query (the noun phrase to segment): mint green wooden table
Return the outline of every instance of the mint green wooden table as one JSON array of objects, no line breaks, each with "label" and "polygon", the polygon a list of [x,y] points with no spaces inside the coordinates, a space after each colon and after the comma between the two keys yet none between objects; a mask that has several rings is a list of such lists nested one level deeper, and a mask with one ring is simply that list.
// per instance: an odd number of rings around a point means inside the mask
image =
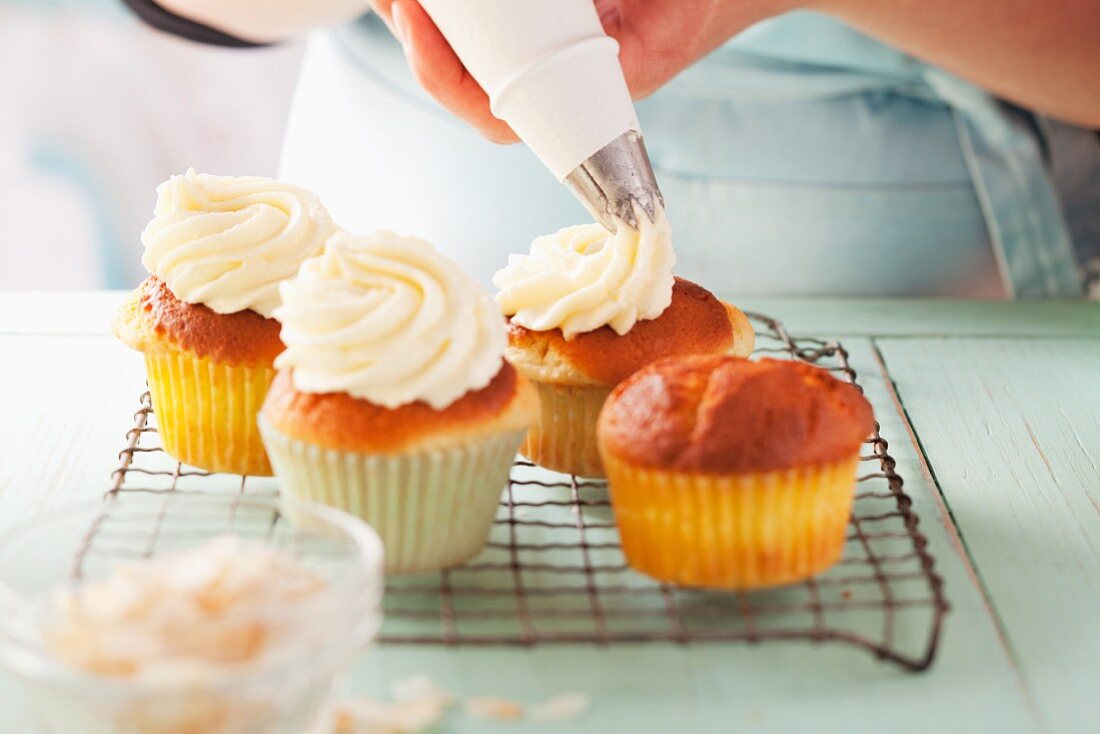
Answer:
[{"label": "mint green wooden table", "polygon": [[[534,703],[562,691],[583,690],[592,695],[589,713],[567,724],[494,725],[455,713],[443,731],[695,732],[890,731],[1100,732],[1100,575],[1100,306],[1074,303],[974,303],[903,301],[734,300],[741,306],[780,318],[794,335],[842,339],[873,404],[927,535],[951,603],[937,661],[928,673],[910,674],[854,648],[804,643],[687,645],[545,646],[529,649],[383,646],[372,651],[355,670],[355,685],[381,695],[393,679],[421,672],[463,695],[493,694]],[[7,526],[69,502],[102,494],[144,381],[142,361],[107,335],[111,314],[122,294],[0,293],[0,524]],[[26,732],[18,702],[0,692],[0,732]]]}]

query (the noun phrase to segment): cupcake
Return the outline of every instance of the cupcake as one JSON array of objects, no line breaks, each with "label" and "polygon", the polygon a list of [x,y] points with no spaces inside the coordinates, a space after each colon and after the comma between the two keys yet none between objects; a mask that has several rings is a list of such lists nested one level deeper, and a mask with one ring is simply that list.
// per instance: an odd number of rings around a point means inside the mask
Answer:
[{"label": "cupcake", "polygon": [[222,177],[189,171],[160,184],[154,216],[141,235],[145,250],[142,263],[151,274],[131,295],[115,317],[114,332],[123,342],[144,353],[150,390],[163,448],[180,461],[210,471],[260,475],[272,473],[254,420],[274,374],[273,361],[283,348],[272,312],[279,303],[278,282],[294,274],[303,260],[318,253],[335,226],[315,195],[303,188],[259,177]]},{"label": "cupcake", "polygon": [[303,263],[298,275],[281,287],[283,303],[275,312],[287,350],[275,360],[279,371],[261,412],[260,428],[283,492],[333,505],[359,516],[376,529],[385,544],[387,572],[408,573],[452,567],[477,554],[486,542],[517,447],[538,413],[535,390],[503,357],[507,339],[503,317],[489,296],[426,242],[383,231],[369,236],[336,235],[327,242],[324,253]]},{"label": "cupcake", "polygon": [[530,255],[511,256],[508,266],[494,276],[498,301],[510,322],[508,360],[537,387],[541,406],[539,420],[526,437],[520,452],[534,462],[555,471],[587,477],[605,476],[596,442],[596,420],[607,396],[620,381],[657,358],[691,354],[727,354],[745,356],[753,351],[754,331],[743,313],[694,283],[672,276],[674,260],[665,215],[659,211],[655,222],[641,215],[639,230],[622,223],[615,235],[595,224],[567,228],[533,242]]},{"label": "cupcake", "polygon": [[798,582],[830,567],[841,557],[853,500],[856,469],[861,445],[875,427],[871,407],[854,386],[841,382],[823,370],[803,363],[766,359],[756,362],[727,356],[707,355],[658,360],[627,379],[614,389],[599,419],[598,437],[624,553],[631,567],[664,582],[697,587],[748,589]]}]

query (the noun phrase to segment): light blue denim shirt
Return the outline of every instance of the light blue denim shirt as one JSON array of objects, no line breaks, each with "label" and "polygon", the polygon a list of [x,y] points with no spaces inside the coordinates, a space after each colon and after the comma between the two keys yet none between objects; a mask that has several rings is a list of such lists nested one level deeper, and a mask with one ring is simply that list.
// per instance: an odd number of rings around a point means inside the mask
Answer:
[{"label": "light blue denim shirt", "polygon": [[[820,15],[799,12],[755,25],[677,77],[637,108],[673,225],[679,273],[727,293],[859,295],[923,294],[938,295],[1081,296],[1083,279],[1063,212],[1044,159],[1044,136],[1033,116],[994,99],[981,90]],[[367,18],[311,42],[288,132],[284,173],[318,189],[326,203],[355,226],[388,226],[425,233],[484,282],[511,252],[523,251],[533,236],[584,218],[579,208],[525,150],[493,148],[450,119],[415,84],[400,53],[376,19]]]}]

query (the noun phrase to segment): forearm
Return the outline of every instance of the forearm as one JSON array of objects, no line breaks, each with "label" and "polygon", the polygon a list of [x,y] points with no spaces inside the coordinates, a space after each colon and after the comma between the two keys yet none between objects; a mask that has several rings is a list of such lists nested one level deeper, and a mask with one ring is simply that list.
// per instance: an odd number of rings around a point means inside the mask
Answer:
[{"label": "forearm", "polygon": [[864,32],[971,81],[1008,100],[1068,122],[1100,128],[1100,4],[1095,0],[805,0],[803,7],[835,16]]},{"label": "forearm", "polygon": [[159,5],[175,14],[201,23],[247,41],[266,42],[283,40],[316,27],[333,24],[356,17],[370,9],[367,0],[320,0],[271,2],[273,0],[155,0]]}]

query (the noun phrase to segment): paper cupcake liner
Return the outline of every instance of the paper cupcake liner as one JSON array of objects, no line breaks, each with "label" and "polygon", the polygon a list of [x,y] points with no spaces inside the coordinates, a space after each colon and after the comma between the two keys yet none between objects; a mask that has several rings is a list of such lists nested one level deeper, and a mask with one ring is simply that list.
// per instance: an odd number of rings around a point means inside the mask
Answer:
[{"label": "paper cupcake liner", "polygon": [[731,475],[686,474],[635,467],[605,451],[604,464],[607,469],[613,508],[627,562],[634,568],[661,581],[686,586],[731,589],[750,589],[799,582],[834,565],[842,555],[854,494],[857,457],[813,467],[774,472]]},{"label": "paper cupcake liner", "polygon": [[145,357],[150,391],[162,445],[167,452],[184,463],[209,471],[266,476],[272,473],[256,423],[257,416],[275,372],[272,366],[234,365],[220,362],[183,350],[146,352]]},{"label": "paper cupcake liner", "polygon": [[540,401],[540,415],[538,421],[529,431],[520,449],[521,454],[537,464],[552,470],[585,477],[600,478],[605,476],[596,440],[596,429],[599,413],[610,392],[610,388],[560,386],[535,381]]},{"label": "paper cupcake liner", "polygon": [[480,552],[487,540],[523,432],[512,432],[475,439],[461,446],[392,455],[359,453],[329,449],[286,436],[261,415],[259,425],[283,493],[333,506],[358,516],[374,528],[384,542],[386,573],[417,573],[457,566]]}]

